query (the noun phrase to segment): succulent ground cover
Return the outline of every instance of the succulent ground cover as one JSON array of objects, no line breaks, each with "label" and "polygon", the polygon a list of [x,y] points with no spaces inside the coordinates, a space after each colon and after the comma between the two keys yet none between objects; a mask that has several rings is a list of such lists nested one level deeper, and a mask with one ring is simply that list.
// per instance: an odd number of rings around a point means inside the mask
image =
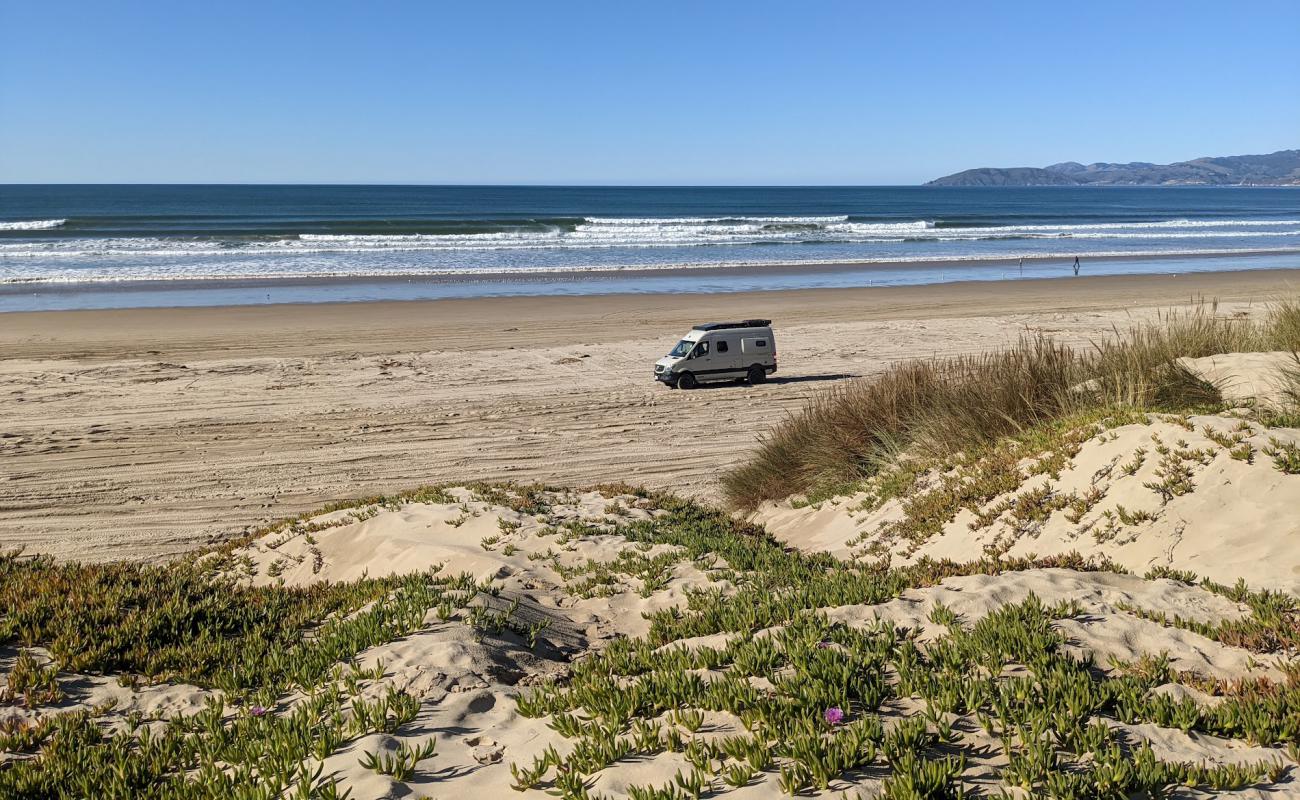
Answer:
[{"label": "succulent ground cover", "polygon": [[[909,564],[791,551],[766,530],[714,508],[617,485],[583,492],[535,487],[443,487],[340,505],[173,564],[76,566],[8,554],[0,562],[0,797],[309,797],[500,796],[512,789],[535,796],[665,798],[819,794],[900,798],[973,796],[1120,797],[1289,789],[1300,742],[1300,670],[1293,668],[1297,610],[1290,597],[1165,569],[1140,578],[1101,558],[987,556],[962,562],[919,558]],[[400,537],[405,551],[444,559],[441,569],[411,561],[345,581],[345,556]],[[1162,648],[1117,660],[1088,638],[1118,620]],[[1184,740],[1204,749],[1193,759],[1167,744]],[[899,616],[901,602],[921,617]]]}]

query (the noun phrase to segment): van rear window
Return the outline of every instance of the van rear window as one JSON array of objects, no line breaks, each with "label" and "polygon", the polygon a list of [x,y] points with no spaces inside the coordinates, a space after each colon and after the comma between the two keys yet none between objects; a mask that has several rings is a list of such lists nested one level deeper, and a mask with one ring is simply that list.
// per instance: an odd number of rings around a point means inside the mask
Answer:
[{"label": "van rear window", "polygon": [[761,339],[756,341],[756,346],[762,348],[767,346],[767,341]]}]

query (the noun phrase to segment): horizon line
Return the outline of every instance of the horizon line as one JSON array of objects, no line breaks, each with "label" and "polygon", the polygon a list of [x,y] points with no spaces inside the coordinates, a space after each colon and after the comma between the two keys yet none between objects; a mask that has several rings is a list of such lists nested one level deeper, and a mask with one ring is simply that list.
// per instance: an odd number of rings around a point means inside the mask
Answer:
[{"label": "horizon line", "polygon": [[1298,184],[1112,184],[933,186],[931,182],[903,184],[813,183],[738,183],[732,184],[616,183],[495,183],[353,182],[292,182],[258,181],[203,182],[193,181],[155,182],[86,182],[64,181],[44,182],[22,181],[8,182],[0,181],[0,187],[71,186],[128,187],[284,187],[461,188],[543,188],[566,189],[807,189],[830,188],[892,189],[905,188],[966,189],[1184,189],[1211,188],[1216,189],[1269,188],[1292,189],[1300,188]]},{"label": "horizon line", "polygon": [[923,186],[927,183],[882,183],[878,184],[856,183],[651,183],[621,182],[604,183],[502,182],[486,182],[480,183],[407,181],[393,182],[354,181],[75,181],[0,181],[0,186],[313,186],[317,187],[340,186],[395,186],[465,188],[493,187],[498,188],[893,188]]}]

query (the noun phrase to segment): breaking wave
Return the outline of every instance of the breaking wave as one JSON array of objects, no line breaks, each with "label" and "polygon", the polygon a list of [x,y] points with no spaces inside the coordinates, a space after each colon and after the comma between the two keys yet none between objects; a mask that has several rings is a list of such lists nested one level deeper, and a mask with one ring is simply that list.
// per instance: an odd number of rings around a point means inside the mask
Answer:
[{"label": "breaking wave", "polygon": [[[926,220],[900,221],[856,220],[850,216],[791,216],[579,218],[567,224],[516,224],[510,229],[468,233],[293,233],[252,236],[38,236],[0,240],[0,258],[39,258],[193,256],[237,255],[241,257],[304,254],[434,251],[575,251],[604,249],[689,248],[719,246],[828,244],[841,245],[875,245],[909,243],[960,243],[1061,239],[1131,241],[1155,246],[1186,247],[1189,241],[1247,240],[1300,243],[1300,219],[1179,220],[1072,224],[1010,224],[976,225]],[[63,220],[1,224],[12,230],[41,230]]]},{"label": "breaking wave", "polygon": [[0,230],[20,231],[27,230],[45,230],[58,228],[63,226],[68,221],[65,219],[53,219],[51,220],[19,221],[9,221],[11,222],[0,221]]},{"label": "breaking wave", "polygon": [[1174,219],[1147,221],[1082,219],[1057,222],[1009,218],[899,219],[866,216],[791,214],[786,215],[580,216],[369,219],[286,218],[260,227],[241,220],[218,219],[211,230],[188,218],[152,218],[148,226],[76,215],[76,226],[62,229],[66,219],[0,222],[0,284],[337,277],[588,273],[766,265],[967,263],[998,259],[1159,255],[1226,255],[1300,250],[1300,218]]}]

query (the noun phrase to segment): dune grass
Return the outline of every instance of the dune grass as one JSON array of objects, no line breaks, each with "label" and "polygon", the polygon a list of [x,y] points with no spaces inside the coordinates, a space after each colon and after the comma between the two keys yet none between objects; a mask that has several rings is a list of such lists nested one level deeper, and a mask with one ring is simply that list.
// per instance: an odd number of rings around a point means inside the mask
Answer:
[{"label": "dune grass", "polygon": [[829,494],[846,489],[902,455],[940,458],[1071,415],[1106,410],[1184,411],[1214,407],[1221,402],[1218,390],[1180,366],[1177,359],[1232,352],[1300,350],[1300,302],[1283,301],[1273,304],[1261,320],[1219,314],[1216,304],[1208,302],[1161,315],[1156,321],[1119,331],[1083,350],[1040,336],[1024,336],[1016,346],[984,354],[899,363],[873,378],[850,383],[823,394],[767,434],[753,458],[723,476],[724,491],[731,506],[745,509],[796,494]]},{"label": "dune grass", "polygon": [[1300,409],[1300,352],[1293,351],[1291,361],[1282,368],[1281,376],[1283,393],[1292,408]]}]

